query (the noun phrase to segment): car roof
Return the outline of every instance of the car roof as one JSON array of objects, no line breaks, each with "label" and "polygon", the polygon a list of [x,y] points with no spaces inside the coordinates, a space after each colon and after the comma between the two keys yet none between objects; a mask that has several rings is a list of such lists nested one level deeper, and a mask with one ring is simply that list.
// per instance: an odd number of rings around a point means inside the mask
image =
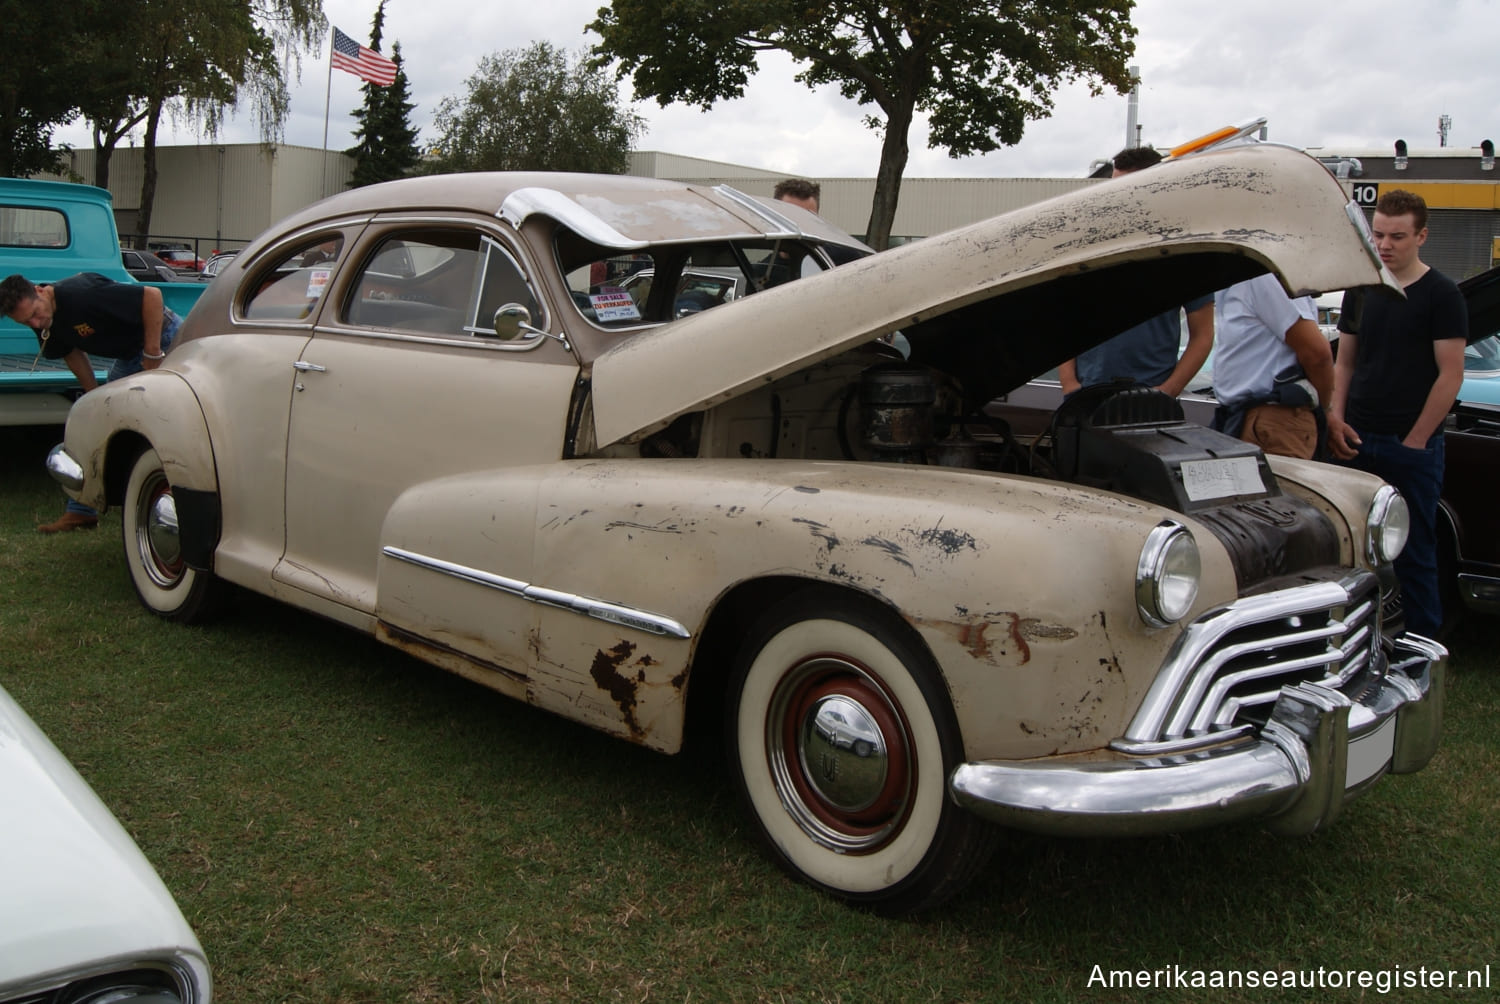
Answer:
[{"label": "car roof", "polygon": [[652,178],[548,172],[479,172],[409,178],[350,190],[312,204],[260,237],[251,251],[289,231],[330,220],[391,212],[481,211],[495,215],[518,228],[534,217],[550,217],[595,244],[624,252],[656,245],[722,240],[806,238],[868,250],[861,242],[819,217],[791,205],[749,196],[728,186],[703,186]]}]

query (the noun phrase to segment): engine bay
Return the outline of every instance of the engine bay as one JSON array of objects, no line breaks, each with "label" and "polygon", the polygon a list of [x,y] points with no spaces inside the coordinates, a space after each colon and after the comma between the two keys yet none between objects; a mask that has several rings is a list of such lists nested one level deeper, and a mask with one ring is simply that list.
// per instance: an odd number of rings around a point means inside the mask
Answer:
[{"label": "engine bay", "polygon": [[1242,591],[1269,578],[1339,561],[1338,535],[1328,518],[1311,503],[1284,491],[1259,448],[1186,419],[1179,401],[1152,389],[1127,383],[1086,387],[1040,418],[1039,431],[1014,432],[1006,419],[967,406],[960,381],[941,370],[907,362],[887,346],[875,344],[835,357],[705,411],[687,414],[636,444],[640,456],[834,460],[938,466],[1054,480],[1125,495],[1187,515],[1208,527],[1230,552]]}]

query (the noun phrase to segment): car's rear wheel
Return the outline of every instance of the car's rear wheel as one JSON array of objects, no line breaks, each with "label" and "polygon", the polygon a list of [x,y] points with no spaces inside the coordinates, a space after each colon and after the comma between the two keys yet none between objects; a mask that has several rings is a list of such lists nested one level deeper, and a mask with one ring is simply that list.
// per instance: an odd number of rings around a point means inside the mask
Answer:
[{"label": "car's rear wheel", "polygon": [[189,622],[206,619],[221,608],[229,586],[208,572],[190,568],[183,560],[175,500],[160,459],[154,449],[147,448],[136,459],[129,473],[122,513],[123,541],[129,576],[142,603],[155,614],[172,621]]},{"label": "car's rear wheel", "polygon": [[890,912],[909,912],[934,906],[960,889],[986,860],[993,841],[988,825],[958,808],[946,794],[946,779],[963,754],[957,723],[935,664],[922,645],[882,608],[857,598],[815,588],[792,595],[765,613],[740,655],[729,691],[730,759],[744,799],[769,847],[784,867],[807,882],[849,900]]}]

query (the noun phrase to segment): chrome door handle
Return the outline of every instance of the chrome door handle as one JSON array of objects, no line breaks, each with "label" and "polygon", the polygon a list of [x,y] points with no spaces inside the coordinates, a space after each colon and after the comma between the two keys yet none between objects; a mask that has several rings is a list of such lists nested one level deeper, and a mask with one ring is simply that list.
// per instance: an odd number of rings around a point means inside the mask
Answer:
[{"label": "chrome door handle", "polygon": [[294,369],[304,372],[326,372],[326,367],[302,360],[298,360],[293,363]]}]

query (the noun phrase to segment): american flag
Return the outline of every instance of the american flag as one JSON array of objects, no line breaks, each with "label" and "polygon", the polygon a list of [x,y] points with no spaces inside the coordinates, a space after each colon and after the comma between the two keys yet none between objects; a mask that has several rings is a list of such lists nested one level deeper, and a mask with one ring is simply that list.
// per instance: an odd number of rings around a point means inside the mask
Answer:
[{"label": "american flag", "polygon": [[335,26],[333,40],[332,67],[344,70],[378,86],[388,86],[393,83],[398,69],[396,63],[373,50],[358,43]]}]

